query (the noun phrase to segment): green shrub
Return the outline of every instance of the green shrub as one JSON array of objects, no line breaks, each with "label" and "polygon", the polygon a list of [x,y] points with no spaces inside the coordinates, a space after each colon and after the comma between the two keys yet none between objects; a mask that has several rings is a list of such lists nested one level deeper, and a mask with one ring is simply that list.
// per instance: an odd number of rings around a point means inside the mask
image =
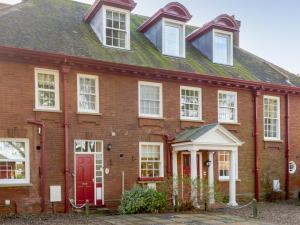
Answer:
[{"label": "green shrub", "polygon": [[152,189],[144,189],[138,186],[136,186],[130,191],[126,191],[123,196],[121,202],[120,210],[122,214],[126,214],[147,213],[152,213],[159,212],[165,209],[167,205],[167,199],[165,195],[166,194],[164,194]]}]

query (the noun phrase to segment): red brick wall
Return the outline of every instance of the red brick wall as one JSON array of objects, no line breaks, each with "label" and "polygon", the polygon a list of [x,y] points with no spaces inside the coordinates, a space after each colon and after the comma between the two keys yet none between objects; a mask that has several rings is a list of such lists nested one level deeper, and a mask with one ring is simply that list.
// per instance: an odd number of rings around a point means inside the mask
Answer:
[{"label": "red brick wall", "polygon": [[[83,71],[78,71],[73,69],[68,76],[68,90],[70,125],[70,152],[69,157],[71,174],[70,175],[70,197],[74,197],[74,179],[72,175],[74,171],[74,139],[104,140],[104,168],[110,168],[110,173],[105,178],[105,199],[106,205],[116,205],[121,197],[121,172],[125,171],[125,189],[129,190],[137,181],[139,170],[139,161],[138,146],[140,141],[149,141],[164,142],[163,136],[155,135],[152,132],[163,132],[173,135],[181,129],[191,126],[198,126],[217,122],[217,90],[227,90],[223,87],[202,86],[194,84],[202,88],[203,110],[203,123],[180,122],[179,106],[180,90],[180,83],[157,81],[163,84],[163,120],[138,119],[138,81],[142,80],[155,82],[155,80],[142,79],[118,74],[100,74]],[[27,119],[36,119],[44,121],[47,127],[46,131],[47,193],[46,200],[48,211],[52,208],[49,202],[49,185],[61,185],[64,191],[64,151],[63,112],[48,113],[44,112],[34,112],[34,65],[0,62],[0,137],[30,138],[30,153],[31,179],[32,187],[0,187],[0,205],[4,203],[5,198],[18,203],[18,209],[22,212],[38,212],[40,201],[40,181],[38,170],[40,163],[40,152],[35,147],[40,143],[36,128],[32,125],[27,124]],[[223,125],[245,143],[239,150],[239,172],[238,193],[252,197],[254,193],[254,166],[253,107],[252,94],[249,90],[227,89],[238,92],[238,125]],[[259,96],[259,103],[260,121],[259,125],[260,137],[259,145],[261,153],[261,175],[270,171],[272,179],[280,178],[284,190],[285,162],[284,154],[285,142],[273,143],[263,141],[263,131],[262,104],[263,96]],[[100,99],[100,111],[103,115],[77,115],[77,73],[99,75]],[[296,152],[300,147],[297,141],[300,131],[300,121],[297,117],[300,111],[299,97],[291,97],[291,134],[293,157],[300,164],[299,157]],[[285,141],[285,111],[284,96],[281,96],[281,139]],[[293,190],[297,191],[300,185],[300,177],[296,175],[292,177]],[[63,105],[62,98],[62,77],[60,73],[60,84],[61,110]],[[219,185],[227,192],[228,184],[223,183]],[[107,151],[106,147],[109,142],[113,146],[111,151]],[[63,210],[63,203],[56,205],[57,210]],[[215,177],[217,177],[217,160],[215,166]],[[121,152],[125,157],[120,158]],[[112,136],[113,131],[116,135]],[[190,85],[182,83],[186,86]]]}]

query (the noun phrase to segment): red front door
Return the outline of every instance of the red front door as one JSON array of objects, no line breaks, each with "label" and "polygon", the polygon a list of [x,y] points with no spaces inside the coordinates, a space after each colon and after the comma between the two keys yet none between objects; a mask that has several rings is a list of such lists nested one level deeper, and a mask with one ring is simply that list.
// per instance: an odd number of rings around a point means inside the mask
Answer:
[{"label": "red front door", "polygon": [[79,204],[83,204],[88,200],[90,204],[94,205],[94,155],[78,155],[80,154],[76,155],[76,204],[81,205]]}]

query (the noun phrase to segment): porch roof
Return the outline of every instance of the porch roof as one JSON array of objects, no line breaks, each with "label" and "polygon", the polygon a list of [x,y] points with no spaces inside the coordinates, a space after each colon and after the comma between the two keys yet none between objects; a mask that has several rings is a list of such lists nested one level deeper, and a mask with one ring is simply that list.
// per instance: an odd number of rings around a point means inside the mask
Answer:
[{"label": "porch roof", "polygon": [[215,124],[211,124],[203,126],[190,128],[191,129],[187,129],[176,135],[175,140],[172,142],[175,143],[191,142],[195,140],[196,140],[218,125],[216,122]]},{"label": "porch roof", "polygon": [[243,142],[237,137],[220,124],[215,123],[211,124],[194,128],[187,129],[184,131],[178,134],[172,144],[174,150],[176,151],[196,149],[199,150],[232,150],[239,146],[243,145]]}]

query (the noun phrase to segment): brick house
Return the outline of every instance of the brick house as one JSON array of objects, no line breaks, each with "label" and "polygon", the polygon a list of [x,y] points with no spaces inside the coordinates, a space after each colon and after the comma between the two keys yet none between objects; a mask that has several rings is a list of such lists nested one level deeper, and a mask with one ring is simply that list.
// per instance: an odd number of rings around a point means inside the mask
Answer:
[{"label": "brick house", "polygon": [[[203,26],[196,27],[185,25],[191,18],[189,11],[180,3],[170,3],[149,18],[131,13],[135,6],[134,0],[97,0],[93,6],[67,0],[26,0],[19,4],[0,9],[0,195],[0,205],[15,204],[19,212],[38,212],[51,210],[53,200],[55,211],[68,211],[70,198],[79,206],[87,200],[95,206],[117,206],[124,190],[128,190],[135,184],[144,184],[153,187],[169,176],[177,177],[187,175],[194,179],[198,177],[206,179],[211,189],[217,183],[229,197],[229,204],[236,205],[239,198],[261,198],[267,189],[267,181],[279,180],[283,194],[288,198],[297,196],[300,188],[300,176],[296,169],[299,164],[300,106],[300,78],[238,47],[241,23],[232,16],[223,14]],[[180,185],[174,180],[173,192],[180,190]],[[198,192],[192,192],[191,197],[196,200]],[[213,194],[209,201],[215,202]]]}]

